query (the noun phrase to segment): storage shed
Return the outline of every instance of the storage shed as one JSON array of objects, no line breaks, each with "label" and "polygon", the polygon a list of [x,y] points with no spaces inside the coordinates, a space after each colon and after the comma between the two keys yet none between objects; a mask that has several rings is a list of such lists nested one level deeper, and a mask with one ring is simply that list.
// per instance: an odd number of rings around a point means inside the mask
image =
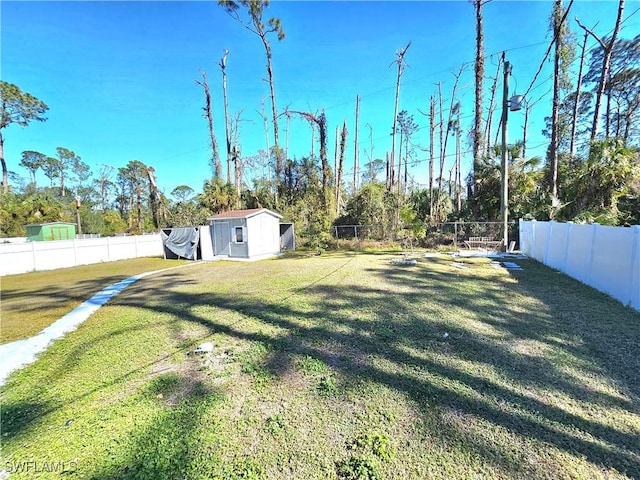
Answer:
[{"label": "storage shed", "polygon": [[49,222],[51,223],[32,224],[26,225],[27,233],[27,239],[31,241],[70,240],[76,239],[76,223],[58,222]]},{"label": "storage shed", "polygon": [[280,220],[282,216],[265,208],[259,209],[238,210],[226,212],[210,217],[214,253],[216,257],[224,257],[240,259],[255,260],[280,254]]}]

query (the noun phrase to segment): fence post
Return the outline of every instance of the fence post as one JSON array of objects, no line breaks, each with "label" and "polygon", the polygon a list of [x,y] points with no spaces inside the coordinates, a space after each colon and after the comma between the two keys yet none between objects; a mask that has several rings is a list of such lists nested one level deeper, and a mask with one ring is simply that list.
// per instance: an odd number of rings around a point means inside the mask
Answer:
[{"label": "fence post", "polygon": [[529,226],[530,221],[526,221],[521,218],[519,224],[518,230],[519,228],[519,236],[518,240],[520,253],[526,255],[525,246],[525,236],[530,236],[530,224]]},{"label": "fence post", "polygon": [[458,235],[457,230],[458,221],[454,222],[454,249],[458,250],[457,243],[457,239]]},{"label": "fence post", "polygon": [[37,271],[37,261],[35,249],[36,242],[32,241],[31,242],[32,256],[33,262],[33,266],[32,270],[35,271]]},{"label": "fence post", "polygon": [[73,240],[74,264],[74,266],[77,266],[78,264],[77,245],[77,240],[75,237]]},{"label": "fence post", "polygon": [[[596,223],[592,223],[592,231],[590,248],[589,261],[589,268],[587,272],[587,278],[584,283],[588,284],[590,286],[595,287],[593,282],[592,275],[595,251],[596,240],[597,234],[600,224]],[[597,288],[599,291],[600,287],[598,284]]]},{"label": "fence post", "polygon": [[535,259],[537,260],[535,256],[536,236],[536,221],[535,219],[531,221],[530,246],[530,256]]},{"label": "fence post", "polygon": [[573,228],[574,223],[570,220],[567,224],[567,231],[565,240],[562,269],[558,269],[564,273],[568,272],[567,271],[567,267],[569,251],[569,247],[571,243],[571,236]]},{"label": "fence post", "polygon": [[629,274],[629,279],[628,283],[629,287],[628,301],[627,305],[628,305],[637,310],[640,310],[640,225],[631,226],[632,244],[631,259]]},{"label": "fence post", "polygon": [[543,260],[543,264],[549,266],[549,262],[548,260],[550,248],[552,241],[553,233],[555,222],[556,221],[552,220],[547,223],[549,223],[547,237],[546,239],[544,255]]}]

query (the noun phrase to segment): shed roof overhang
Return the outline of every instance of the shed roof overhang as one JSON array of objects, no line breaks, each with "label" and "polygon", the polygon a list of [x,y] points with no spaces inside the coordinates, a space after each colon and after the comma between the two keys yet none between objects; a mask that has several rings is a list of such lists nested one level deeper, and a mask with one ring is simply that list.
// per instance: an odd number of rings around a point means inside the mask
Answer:
[{"label": "shed roof overhang", "polygon": [[209,221],[223,220],[234,219],[244,219],[248,218],[265,213],[280,219],[284,217],[277,213],[265,208],[259,208],[261,209],[256,209],[234,210],[226,212],[221,213],[208,218]]}]

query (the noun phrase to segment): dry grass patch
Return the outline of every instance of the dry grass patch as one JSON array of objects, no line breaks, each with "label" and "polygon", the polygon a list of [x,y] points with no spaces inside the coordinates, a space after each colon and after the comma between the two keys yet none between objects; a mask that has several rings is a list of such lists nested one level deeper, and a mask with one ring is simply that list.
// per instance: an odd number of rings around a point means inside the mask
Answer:
[{"label": "dry grass patch", "polygon": [[32,336],[40,331],[107,286],[137,274],[171,267],[184,263],[156,258],[141,258],[89,265],[57,270],[5,276],[0,279],[2,301],[1,316],[0,344]]}]

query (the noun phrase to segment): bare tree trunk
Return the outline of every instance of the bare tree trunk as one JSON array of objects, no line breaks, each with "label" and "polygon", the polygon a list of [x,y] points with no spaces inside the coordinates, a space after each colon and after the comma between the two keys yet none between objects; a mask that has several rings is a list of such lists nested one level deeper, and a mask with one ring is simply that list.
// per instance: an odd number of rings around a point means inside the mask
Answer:
[{"label": "bare tree trunk", "polygon": [[625,123],[625,127],[623,137],[623,142],[625,146],[627,146],[630,134],[631,128],[631,116],[629,115],[626,122]]},{"label": "bare tree trunk", "polygon": [[438,183],[438,190],[437,197],[436,212],[439,218],[441,203],[441,195],[443,178],[445,158],[444,145],[444,130],[443,107],[443,103],[441,86],[441,82],[438,82],[439,111],[439,124],[440,150],[440,161]]},{"label": "bare tree trunk", "polygon": [[[397,58],[395,62],[398,66],[396,87],[394,108],[394,112],[392,132],[392,142],[391,157],[390,159],[391,165],[395,165],[395,143],[397,124],[398,109],[401,79],[405,64],[404,61],[404,56],[411,44],[410,40],[407,45],[399,51],[396,52]],[[394,185],[394,179],[395,175],[392,170],[391,182],[389,188],[392,189]]]},{"label": "bare tree trunk", "polygon": [[501,135],[502,127],[502,123],[503,119],[501,115],[501,119],[499,125],[498,123],[498,128],[496,132],[495,140],[494,145],[497,145],[500,137]]},{"label": "bare tree trunk", "polygon": [[315,125],[314,123],[310,123],[311,129],[312,130],[311,135],[311,158],[313,159],[315,155]]},{"label": "bare tree trunk", "polygon": [[409,141],[409,137],[406,133],[405,136],[405,149],[404,176],[404,195],[406,196],[408,192],[408,155]]},{"label": "bare tree trunk", "polygon": [[241,115],[241,112],[237,112],[236,115],[233,128],[233,136],[232,155],[234,170],[234,185],[239,196],[241,192],[241,181],[243,168],[242,163],[240,147],[238,137],[239,139],[239,127]]},{"label": "bare tree trunk", "polygon": [[267,68],[271,100],[274,137],[274,143],[276,162],[275,175],[276,179],[276,192],[280,186],[283,167],[282,153],[280,152],[278,118],[276,103],[276,98],[274,84],[272,61],[272,54],[270,45],[265,35],[261,36],[265,50],[267,61]]},{"label": "bare tree trunk", "polygon": [[[599,112],[601,99],[610,80],[609,78],[611,63],[611,59],[616,40],[621,26],[624,10],[625,0],[619,0],[618,13],[615,26],[608,44],[604,51],[604,55],[602,71],[597,94],[592,132],[592,140],[594,139],[598,129],[599,121]],[[606,135],[608,139],[608,128],[609,120],[607,116],[607,131]]]},{"label": "bare tree trunk", "polygon": [[607,97],[605,118],[606,120],[605,127],[605,138],[609,139],[610,135],[611,113],[611,97],[610,90],[609,81],[607,81],[607,85],[605,88],[605,92]]},{"label": "bare tree trunk", "polygon": [[352,194],[355,195],[357,194],[358,184],[359,158],[359,116],[360,98],[359,93],[356,98],[355,126],[354,153],[354,170],[353,181]]},{"label": "bare tree trunk", "polygon": [[[451,124],[454,112],[454,106],[456,98],[456,92],[460,77],[464,69],[464,64],[460,69],[458,75],[454,74],[456,79],[453,86],[449,112],[446,127],[444,139],[444,143],[442,149],[442,159],[441,172],[444,167],[444,163],[446,158],[446,153],[448,141],[449,133],[449,128]],[[439,83],[439,90],[441,86],[441,83]],[[442,96],[441,101],[442,103]],[[441,119],[442,122],[442,116]]]},{"label": "bare tree trunk", "polygon": [[326,117],[324,111],[323,111],[316,121],[319,130],[320,146],[320,153],[322,169],[322,181],[323,197],[325,204],[325,211],[329,213],[328,191],[329,189],[329,179],[331,175],[330,168],[327,157],[327,140]]},{"label": "bare tree trunk", "polygon": [[135,193],[133,181],[130,181],[130,194],[129,199],[128,220],[128,227],[130,232],[133,228],[133,215],[134,197],[134,193]]},{"label": "bare tree trunk", "polygon": [[578,22],[579,26],[591,35],[600,44],[603,49],[603,61],[600,78],[598,85],[596,96],[594,114],[591,134],[590,139],[591,143],[595,140],[599,126],[599,122],[601,102],[602,97],[609,79],[611,60],[614,46],[621,26],[624,9],[625,0],[619,0],[618,12],[615,26],[608,44],[605,44],[595,33]]},{"label": "bare tree trunk", "polygon": [[495,94],[496,94],[499,75],[502,63],[502,57],[499,57],[496,74],[491,89],[491,94],[486,127],[485,126],[486,155],[489,156],[491,148],[491,140],[490,140],[493,115],[495,110]]},{"label": "bare tree trunk", "polygon": [[217,178],[221,178],[222,173],[222,169],[219,156],[218,147],[214,131],[213,117],[211,109],[211,98],[210,91],[207,79],[206,72],[202,71],[203,82],[196,80],[197,84],[203,87],[205,94],[205,106],[203,109],[205,113],[204,116],[207,118],[210,138],[212,153],[212,158],[214,169],[214,176]]},{"label": "bare tree trunk", "polygon": [[385,152],[386,168],[386,182],[387,191],[391,189],[390,185],[391,179],[390,181],[391,173],[391,168],[389,156],[389,152]]},{"label": "bare tree trunk", "polygon": [[370,170],[370,182],[374,182],[374,155],[373,134],[373,129],[371,125],[372,124],[367,123],[368,128],[369,126],[370,132],[370,164],[369,162]]},{"label": "bare tree trunk", "polygon": [[307,121],[315,123],[318,126],[320,139],[320,153],[322,173],[322,192],[324,205],[326,213],[329,214],[329,180],[331,175],[331,171],[327,156],[327,140],[326,117],[323,110],[319,116],[317,116],[308,112],[294,111],[289,112],[303,116]]},{"label": "bare tree trunk", "polygon": [[523,128],[523,132],[522,153],[522,158],[526,158],[526,151],[527,139],[528,129],[529,117],[530,111],[533,105],[526,105],[525,108],[525,112]]},{"label": "bare tree trunk", "polygon": [[[456,186],[456,198],[457,212],[460,213],[461,209],[461,130],[460,125],[458,120],[458,127],[456,130],[456,162],[455,160],[456,172],[455,178]],[[460,117],[460,114],[457,116]]]},{"label": "bare tree trunk", "polygon": [[288,161],[289,157],[288,151],[289,147],[289,142],[290,122],[290,118],[291,120],[290,113],[286,110],[285,114],[287,118],[286,127],[285,143],[284,160],[285,164]]},{"label": "bare tree trunk", "polygon": [[138,184],[136,187],[136,200],[137,222],[137,231],[138,233],[142,233],[142,194],[140,185]]},{"label": "bare tree trunk", "polygon": [[[625,146],[627,146],[629,138],[631,132],[631,128],[633,120],[633,113],[631,113],[635,110],[635,106],[634,108],[630,108],[626,110],[624,117],[625,117],[625,126],[623,136],[623,142]],[[637,101],[640,102],[640,98],[638,98]]]},{"label": "bare tree trunk", "polygon": [[401,126],[400,131],[399,152],[398,157],[398,161],[397,178],[396,183],[397,193],[400,194],[402,187],[401,175],[402,169],[402,158],[403,136],[403,131]]},{"label": "bare tree trunk", "polygon": [[267,61],[267,69],[270,92],[272,112],[272,119],[274,134],[274,148],[276,161],[275,170],[275,200],[278,201],[279,191],[281,186],[283,167],[282,154],[280,151],[278,119],[274,81],[271,47],[267,37],[269,33],[275,33],[279,41],[285,38],[285,34],[282,28],[280,20],[276,18],[270,18],[267,25],[262,22],[263,9],[269,5],[268,0],[252,0],[245,2],[241,2],[248,12],[250,18],[249,22],[244,21],[238,13],[239,5],[233,1],[220,1],[219,3],[231,17],[240,23],[251,32],[259,36],[263,44]]},{"label": "bare tree trunk", "polygon": [[160,196],[158,193],[158,189],[155,177],[155,169],[152,167],[147,167],[147,173],[148,177],[150,186],[150,200],[152,213],[152,217],[154,225],[156,229],[160,227],[159,209],[160,203]]},{"label": "bare tree trunk", "polygon": [[60,170],[59,180],[60,182],[61,196],[64,197],[66,196],[65,175],[65,169],[63,165]]},{"label": "bare tree trunk", "polygon": [[555,45],[554,54],[553,100],[552,103],[552,125],[550,149],[550,159],[551,163],[550,178],[550,183],[552,199],[558,199],[558,128],[560,95],[560,52],[562,45],[561,31],[562,27],[561,21],[563,12],[562,0],[555,0],[553,16]]},{"label": "bare tree trunk", "polygon": [[107,211],[108,197],[107,199],[108,191],[108,186],[111,182],[110,181],[110,174],[115,168],[109,165],[103,164],[100,169],[100,176],[99,180],[100,188],[100,202],[103,215]]},{"label": "bare tree trunk", "polygon": [[[257,113],[259,113],[263,120],[264,130],[265,134],[266,148],[267,162],[269,166],[267,169],[269,182],[271,184],[275,187],[272,183],[272,171],[270,159],[271,158],[270,153],[270,146],[268,130],[268,118],[265,109],[265,100],[264,96],[261,100],[261,111]],[[276,191],[276,202],[277,200],[277,189]]]},{"label": "bare tree trunk", "polygon": [[225,49],[224,55],[218,65],[221,67],[223,83],[222,82],[223,90],[225,122],[226,144],[227,166],[227,183],[231,183],[231,174],[232,150],[232,143],[230,131],[230,122],[228,109],[227,86],[226,65],[226,61],[229,51]]},{"label": "bare tree trunk", "polygon": [[472,0],[476,16],[476,47],[475,70],[475,113],[473,139],[473,146],[474,154],[472,178],[473,178],[473,195],[477,195],[478,184],[476,182],[476,177],[481,165],[482,157],[482,114],[483,92],[484,70],[484,39],[483,26],[482,7],[488,0]]},{"label": "bare tree trunk", "polygon": [[270,145],[268,131],[268,118],[265,111],[265,97],[261,98],[261,111],[258,112],[263,120],[263,127],[264,125],[266,152],[269,157],[270,155]]},{"label": "bare tree trunk", "polygon": [[339,162],[337,171],[336,182],[336,215],[340,213],[341,195],[341,187],[346,146],[347,131],[346,120],[343,123],[340,141],[340,149]]},{"label": "bare tree trunk", "polygon": [[334,160],[334,171],[337,172],[338,170],[339,148],[339,125],[336,125],[335,138]]},{"label": "bare tree trunk", "polygon": [[1,129],[0,130],[0,160],[2,168],[2,189],[5,195],[8,191],[8,172],[4,156],[4,141]]},{"label": "bare tree trunk", "polygon": [[578,120],[578,113],[580,98],[582,83],[584,60],[586,52],[586,46],[589,32],[585,31],[584,39],[583,42],[577,81],[575,97],[573,108],[572,124],[570,142],[570,154],[571,162],[575,155],[576,151],[575,144]]}]

